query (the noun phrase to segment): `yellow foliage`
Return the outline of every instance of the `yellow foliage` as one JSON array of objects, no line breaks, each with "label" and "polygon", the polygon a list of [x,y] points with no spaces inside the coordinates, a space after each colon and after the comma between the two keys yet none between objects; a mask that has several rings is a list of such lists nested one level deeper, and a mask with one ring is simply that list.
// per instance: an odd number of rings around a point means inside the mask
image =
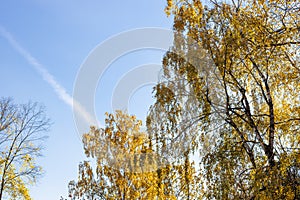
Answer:
[{"label": "yellow foliage", "polygon": [[156,103],[151,107],[148,118],[148,128],[156,131],[160,137],[193,139],[189,148],[193,150],[200,150],[203,189],[201,189],[203,198],[212,199],[299,199],[300,169],[299,161],[300,153],[300,82],[299,78],[300,40],[300,19],[299,10],[300,2],[296,0],[282,1],[278,0],[264,1],[260,0],[220,1],[201,2],[197,0],[168,0],[166,11],[167,15],[174,14],[174,41],[173,46],[166,54],[163,60],[164,79],[155,88]]}]

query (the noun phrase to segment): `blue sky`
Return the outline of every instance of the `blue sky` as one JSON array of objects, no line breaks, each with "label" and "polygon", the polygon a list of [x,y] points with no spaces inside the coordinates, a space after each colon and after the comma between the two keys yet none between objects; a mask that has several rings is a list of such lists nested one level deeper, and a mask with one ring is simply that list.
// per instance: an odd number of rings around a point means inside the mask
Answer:
[{"label": "blue sky", "polygon": [[[56,0],[33,0],[21,1],[11,0],[0,3],[0,24],[14,39],[22,47],[44,67],[65,90],[68,94],[72,95],[74,82],[81,65],[90,52],[100,43],[112,36],[121,32],[136,28],[153,27],[171,28],[171,21],[164,13],[165,1],[159,0],[115,0],[105,1],[101,0],[77,1],[66,0],[62,1]],[[36,186],[31,188],[31,193],[34,199],[51,200],[67,195],[67,185],[69,181],[77,177],[78,163],[85,159],[74,121],[72,110],[57,94],[49,84],[33,66],[9,42],[4,36],[0,34],[0,86],[0,96],[12,96],[17,103],[27,102],[29,100],[40,102],[45,105],[47,113],[53,123],[48,139],[45,144],[44,156],[37,161],[44,167],[45,173]],[[112,92],[117,82],[127,71],[145,63],[160,63],[164,52],[158,51],[145,50],[127,55],[119,59],[107,70],[96,91],[96,110],[99,121],[103,124],[103,113],[111,110],[110,106]],[[150,85],[135,92],[130,101],[129,110],[140,118],[144,118],[147,108],[152,103],[151,96],[152,86]]]}]

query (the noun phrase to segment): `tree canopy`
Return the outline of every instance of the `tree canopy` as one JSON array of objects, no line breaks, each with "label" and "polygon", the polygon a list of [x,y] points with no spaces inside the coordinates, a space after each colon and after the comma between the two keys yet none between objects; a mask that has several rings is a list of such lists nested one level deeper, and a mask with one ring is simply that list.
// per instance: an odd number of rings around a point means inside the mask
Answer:
[{"label": "tree canopy", "polygon": [[38,166],[35,160],[37,157],[41,155],[42,146],[42,142],[45,138],[45,133],[49,127],[49,119],[45,117],[44,108],[35,103],[19,104],[14,104],[11,98],[1,98],[0,101],[0,199],[6,198],[15,199],[23,199],[27,200],[31,199],[29,193],[28,186],[32,185],[42,173],[42,168]]},{"label": "tree canopy", "polygon": [[163,61],[164,79],[155,88],[156,104],[152,107],[149,117],[151,127],[157,129],[161,135],[176,138],[194,138],[191,148],[200,151],[200,159],[202,171],[202,183],[203,193],[207,199],[300,199],[300,160],[299,149],[300,135],[299,131],[300,119],[300,101],[299,97],[300,87],[299,75],[300,17],[300,3],[296,1],[282,1],[274,0],[268,1],[242,0],[226,2],[210,1],[207,5],[198,0],[168,0],[166,14],[174,16],[174,45],[166,54]]},{"label": "tree canopy", "polygon": [[114,114],[107,114],[105,128],[98,129],[92,126],[89,133],[84,134],[83,141],[85,152],[90,161],[85,161],[79,164],[79,177],[77,181],[71,181],[69,184],[69,197],[72,199],[149,199],[176,199],[180,196],[193,195],[196,191],[196,186],[195,181],[191,177],[195,171],[193,164],[187,158],[184,165],[174,168],[169,165],[162,167],[157,167],[158,159],[158,155],[155,149],[152,145],[153,140],[141,131],[141,121],[121,111],[118,111]]},{"label": "tree canopy", "polygon": [[130,116],[119,111],[114,115],[108,113],[105,127],[99,129],[94,127],[82,138],[86,155],[95,161],[96,171],[90,162],[82,162],[79,167],[79,180],[69,183],[71,198],[108,199],[249,199],[300,199],[300,75],[299,59],[300,55],[300,3],[296,0],[279,1],[233,0],[229,2],[221,2],[213,0],[204,3],[199,0],[167,0],[166,14],[172,16],[174,21],[174,43],[163,59],[163,74],[161,80],[154,89],[155,102],[150,108],[146,123],[148,132],[140,132],[141,122]]}]

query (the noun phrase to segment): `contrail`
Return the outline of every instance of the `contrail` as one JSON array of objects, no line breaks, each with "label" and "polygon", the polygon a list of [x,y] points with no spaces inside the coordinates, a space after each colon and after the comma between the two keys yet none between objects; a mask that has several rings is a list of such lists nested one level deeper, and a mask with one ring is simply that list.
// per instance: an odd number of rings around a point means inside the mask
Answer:
[{"label": "contrail", "polygon": [[9,42],[11,46],[27,60],[30,65],[32,65],[35,69],[43,78],[53,89],[59,98],[72,108],[82,116],[89,125],[99,125],[99,124],[95,118],[90,115],[81,105],[81,104],[74,99],[71,95],[67,93],[66,89],[57,82],[53,76],[49,73],[44,65],[43,65],[34,57],[17,42],[14,38],[12,34],[8,32],[5,28],[0,25],[0,34]]}]

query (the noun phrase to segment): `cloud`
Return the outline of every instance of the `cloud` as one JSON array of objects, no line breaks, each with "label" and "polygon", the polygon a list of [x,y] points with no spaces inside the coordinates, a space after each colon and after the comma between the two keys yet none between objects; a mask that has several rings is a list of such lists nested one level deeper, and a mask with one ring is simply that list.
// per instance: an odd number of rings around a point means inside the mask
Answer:
[{"label": "cloud", "polygon": [[31,66],[35,67],[34,68],[43,78],[53,89],[59,98],[69,106],[74,109],[74,111],[80,114],[86,122],[90,125],[99,125],[99,124],[96,119],[87,112],[81,104],[74,99],[71,95],[67,93],[66,89],[57,82],[53,76],[49,73],[44,65],[43,65],[34,57],[17,42],[11,33],[8,32],[5,28],[0,25],[0,35],[2,35],[17,52],[21,54],[21,56],[25,58]]}]

